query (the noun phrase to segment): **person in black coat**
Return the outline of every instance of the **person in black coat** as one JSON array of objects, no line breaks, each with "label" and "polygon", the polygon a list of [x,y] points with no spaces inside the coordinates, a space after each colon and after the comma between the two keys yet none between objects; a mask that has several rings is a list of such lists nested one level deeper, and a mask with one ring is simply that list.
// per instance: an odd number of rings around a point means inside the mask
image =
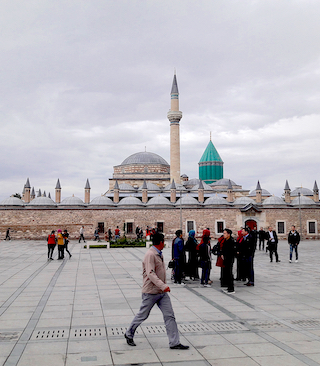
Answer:
[{"label": "person in black coat", "polygon": [[269,226],[267,234],[268,245],[268,249],[270,254],[270,262],[273,262],[273,253],[275,254],[276,262],[280,262],[278,255],[277,249],[278,243],[278,238],[276,232],[271,228],[273,227]]},{"label": "person in black coat", "polygon": [[189,278],[195,281],[195,280],[199,279],[198,266],[198,258],[197,247],[198,243],[196,239],[195,238],[195,230],[190,230],[188,239],[185,245],[185,251],[189,253],[188,260],[186,267],[185,275],[191,277]]},{"label": "person in black coat", "polygon": [[263,227],[261,227],[258,233],[259,243],[259,250],[261,250],[261,246],[263,251],[264,249],[264,245],[265,247],[264,242],[265,244],[266,233],[263,229]]},{"label": "person in black coat", "polygon": [[248,282],[244,284],[247,286],[254,286],[254,262],[255,246],[255,242],[253,237],[250,233],[250,229],[248,228],[244,228],[243,230],[242,228],[243,238],[243,255],[245,259],[246,273],[246,277],[248,278]]},{"label": "person in black coat", "polygon": [[288,242],[290,245],[290,257],[289,261],[290,263],[292,262],[292,258],[293,250],[295,250],[296,260],[296,264],[298,261],[298,246],[300,242],[300,236],[298,232],[296,230],[294,225],[292,225],[291,230],[288,235]]},{"label": "person in black coat", "polygon": [[227,286],[227,290],[223,291],[228,294],[232,294],[235,293],[234,289],[233,266],[235,255],[236,248],[235,247],[235,242],[233,238],[231,237],[232,233],[233,232],[229,229],[225,229],[223,232],[224,239],[223,243],[221,256],[223,260],[224,268],[224,281]]}]

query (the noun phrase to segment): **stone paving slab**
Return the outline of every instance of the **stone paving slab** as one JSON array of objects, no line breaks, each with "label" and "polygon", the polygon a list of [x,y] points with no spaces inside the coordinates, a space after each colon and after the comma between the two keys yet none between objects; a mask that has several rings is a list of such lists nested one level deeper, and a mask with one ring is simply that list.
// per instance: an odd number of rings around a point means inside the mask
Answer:
[{"label": "stone paving slab", "polygon": [[[241,281],[235,283],[236,294],[229,296],[221,292],[219,285],[219,268],[213,266],[211,277],[213,281],[211,288],[203,288],[196,282],[186,281],[186,287],[171,284],[170,270],[166,270],[171,291],[170,295],[175,312],[182,343],[191,346],[188,351],[170,350],[161,312],[155,307],[147,320],[138,329],[135,339],[137,347],[129,347],[122,336],[139,307],[141,299],[141,260],[146,252],[146,248],[108,249],[87,249],[75,242],[69,243],[73,258],[60,261],[56,260],[46,261],[47,248],[45,243],[34,241],[1,241],[0,249],[0,366],[73,365],[98,366],[105,365],[192,366],[214,365],[218,366],[291,365],[320,365],[320,268],[318,264],[320,251],[320,241],[305,241],[300,244],[299,263],[288,263],[288,246],[284,241],[279,244],[280,263],[271,263],[265,252],[257,250],[255,258],[255,287],[246,288]],[[166,248],[163,253],[167,262],[170,258],[170,248]]]}]

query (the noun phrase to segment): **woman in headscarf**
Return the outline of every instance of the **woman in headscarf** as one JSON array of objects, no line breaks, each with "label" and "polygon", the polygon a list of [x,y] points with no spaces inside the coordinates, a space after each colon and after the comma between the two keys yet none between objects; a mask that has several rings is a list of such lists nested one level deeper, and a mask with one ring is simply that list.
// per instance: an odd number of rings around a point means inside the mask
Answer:
[{"label": "woman in headscarf", "polygon": [[189,253],[188,261],[186,271],[186,275],[190,277],[190,279],[194,281],[198,279],[199,279],[198,266],[198,260],[197,247],[198,243],[196,239],[195,238],[195,232],[194,230],[190,230],[188,239],[185,245],[185,251]]}]

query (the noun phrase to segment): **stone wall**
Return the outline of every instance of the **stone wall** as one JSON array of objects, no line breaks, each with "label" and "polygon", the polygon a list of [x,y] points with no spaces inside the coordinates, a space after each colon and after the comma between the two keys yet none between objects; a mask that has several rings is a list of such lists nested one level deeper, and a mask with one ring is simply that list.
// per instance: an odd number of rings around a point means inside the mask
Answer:
[{"label": "stone wall", "polygon": [[[79,230],[82,224],[85,228],[85,236],[93,239],[93,232],[98,223],[104,223],[105,232],[110,227],[113,231],[117,225],[123,231],[124,223],[133,223],[133,232],[137,225],[145,229],[147,225],[153,227],[157,226],[157,222],[162,222],[167,239],[173,238],[175,231],[180,228],[180,208],[161,209],[155,208],[146,208],[126,209],[118,208],[104,209],[82,208],[67,209],[58,207],[49,209],[15,208],[17,209],[4,208],[0,209],[0,238],[4,239],[5,231],[9,226],[12,230],[12,239],[45,239],[51,230],[68,229],[73,239],[78,237]],[[299,224],[299,210],[295,208],[285,208],[281,209],[273,208],[264,209],[260,212],[242,212],[237,208],[190,208],[182,208],[182,227],[185,236],[187,229],[187,221],[193,221],[198,237],[204,229],[209,227],[214,238],[218,238],[221,234],[217,232],[218,221],[224,222],[224,227],[230,228],[235,235],[240,226],[244,226],[245,221],[249,219],[256,220],[258,228],[262,227],[266,228],[270,225],[277,230],[277,221],[285,221],[285,234],[278,236],[284,239],[292,224],[296,225],[297,230],[301,232]],[[303,238],[319,238],[317,225],[320,221],[320,208],[304,208],[300,210],[302,214]],[[316,222],[316,234],[307,234],[307,220],[312,220]]]}]

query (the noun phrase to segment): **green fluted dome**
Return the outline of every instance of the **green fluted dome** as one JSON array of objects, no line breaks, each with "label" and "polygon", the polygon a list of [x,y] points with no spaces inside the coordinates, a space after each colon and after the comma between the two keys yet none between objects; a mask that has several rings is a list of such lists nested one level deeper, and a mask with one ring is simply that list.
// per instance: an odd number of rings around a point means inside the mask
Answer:
[{"label": "green fluted dome", "polygon": [[219,154],[210,139],[210,140],[199,162],[199,179],[203,181],[208,184],[215,182],[223,178],[223,162]]},{"label": "green fluted dome", "polygon": [[224,163],[223,162],[219,154],[213,144],[211,140],[210,140],[199,162],[199,163],[208,162],[213,162],[215,161],[220,162]]}]

